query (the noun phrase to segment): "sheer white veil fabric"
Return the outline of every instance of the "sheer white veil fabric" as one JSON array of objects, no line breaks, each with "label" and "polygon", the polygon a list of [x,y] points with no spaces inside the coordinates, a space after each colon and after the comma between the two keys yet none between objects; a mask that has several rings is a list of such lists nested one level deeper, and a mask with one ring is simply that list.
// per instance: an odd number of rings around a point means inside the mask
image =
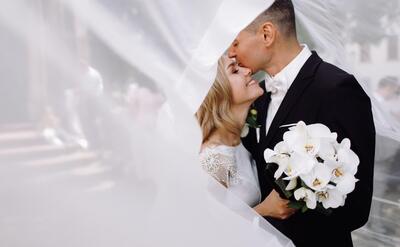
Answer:
[{"label": "sheer white veil fabric", "polygon": [[0,27],[4,34],[1,38],[3,49],[7,51],[0,61],[2,67],[1,84],[8,106],[2,105],[1,146],[1,187],[2,205],[0,243],[5,246],[202,246],[210,245],[231,246],[292,246],[291,242],[245,204],[228,192],[201,170],[197,155],[200,135],[193,113],[206,93],[215,75],[215,63],[237,33],[272,1],[254,1],[252,5],[233,0],[192,2],[182,1],[46,1],[5,1],[0,11]]},{"label": "sheer white veil fabric", "polygon": [[[345,18],[352,14],[349,12],[354,11],[353,15],[359,18],[351,21],[365,22],[360,24],[360,29],[371,34],[371,40],[363,40],[367,44],[377,38],[373,33],[379,33],[378,29],[384,27],[374,26],[375,27],[368,26],[368,17],[375,18],[380,22],[386,17],[380,14],[379,7],[374,11],[370,9],[371,12],[358,13],[365,10],[357,3],[347,3],[344,1],[318,1],[306,0],[304,1],[293,1],[295,7],[297,24],[299,31],[299,38],[310,45],[312,49],[316,50],[324,60],[329,62],[343,69],[352,74],[354,74],[363,88],[371,98],[375,125],[378,134],[395,140],[400,142],[400,129],[399,120],[394,118],[384,106],[374,96],[373,91],[377,87],[374,85],[369,85],[363,78],[363,71],[359,71],[358,64],[351,63],[351,58],[346,44],[350,43],[351,32],[348,26],[355,25]],[[398,33],[391,30],[385,35],[394,35]],[[396,74],[396,71],[390,71],[391,74]],[[393,26],[399,26],[397,21]],[[388,6],[380,6],[383,9]],[[400,111],[400,106],[396,111]],[[399,11],[394,8],[393,11]]]},{"label": "sheer white veil fabric", "polygon": [[[202,171],[197,158],[201,135],[193,114],[201,103],[212,83],[216,72],[216,62],[240,30],[273,2],[262,0],[243,1],[229,0],[183,1],[105,0],[17,0],[0,3],[0,44],[4,52],[0,59],[0,195],[2,199],[0,214],[0,244],[6,246],[217,246],[292,246],[291,242],[251,209]],[[314,48],[325,58],[340,66],[345,66],[343,42],[337,33],[341,29],[331,13],[341,6],[332,1],[329,6],[323,1],[295,1],[296,11],[304,41],[311,41]],[[377,130],[400,141],[398,123],[388,118],[390,114],[375,101],[374,108],[380,109],[375,120],[381,124]]]}]

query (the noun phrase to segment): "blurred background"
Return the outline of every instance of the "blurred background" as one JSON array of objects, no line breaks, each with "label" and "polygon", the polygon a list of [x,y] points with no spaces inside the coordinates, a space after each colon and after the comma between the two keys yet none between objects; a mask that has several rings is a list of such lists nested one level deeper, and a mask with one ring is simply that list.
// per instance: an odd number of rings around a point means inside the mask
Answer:
[{"label": "blurred background", "polygon": [[[358,80],[364,82],[371,98],[379,103],[386,111],[391,122],[398,126],[400,122],[400,40],[400,1],[395,0],[366,2],[364,1],[352,0],[343,5],[353,5],[353,11],[348,11],[344,19],[348,24],[348,29],[342,33],[347,35],[345,47],[351,64],[358,76]],[[375,163],[375,175],[373,203],[368,224],[352,234],[356,246],[400,246],[400,147],[399,142],[392,139],[388,136],[377,135]]]}]

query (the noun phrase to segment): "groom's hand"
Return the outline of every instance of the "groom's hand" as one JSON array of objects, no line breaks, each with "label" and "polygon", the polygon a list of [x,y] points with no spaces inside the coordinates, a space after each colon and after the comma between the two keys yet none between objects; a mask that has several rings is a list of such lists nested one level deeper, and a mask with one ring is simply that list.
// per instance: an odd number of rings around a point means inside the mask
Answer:
[{"label": "groom's hand", "polygon": [[279,219],[286,219],[296,212],[296,210],[288,207],[288,205],[289,201],[285,199],[282,199],[279,195],[274,189],[264,200],[263,202],[262,202],[254,208],[259,214],[263,216],[276,218]]}]

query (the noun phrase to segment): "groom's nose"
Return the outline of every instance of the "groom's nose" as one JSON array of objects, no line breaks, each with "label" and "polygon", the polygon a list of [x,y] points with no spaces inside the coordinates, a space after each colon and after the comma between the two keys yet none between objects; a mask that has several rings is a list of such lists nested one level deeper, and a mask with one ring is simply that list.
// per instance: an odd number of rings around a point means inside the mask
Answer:
[{"label": "groom's nose", "polygon": [[231,45],[228,50],[228,57],[231,58],[236,58],[236,56],[235,47],[232,45]]}]

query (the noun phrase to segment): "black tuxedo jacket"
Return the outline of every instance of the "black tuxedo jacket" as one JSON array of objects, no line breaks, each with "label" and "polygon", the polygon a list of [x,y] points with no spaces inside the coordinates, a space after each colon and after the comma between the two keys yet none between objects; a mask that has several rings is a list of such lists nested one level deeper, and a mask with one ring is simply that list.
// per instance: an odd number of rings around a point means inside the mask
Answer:
[{"label": "black tuxedo jacket", "polygon": [[[337,132],[339,142],[344,138],[351,139],[351,148],[360,157],[360,162],[356,176],[359,180],[356,184],[355,190],[348,195],[344,206],[333,210],[332,214],[327,216],[310,209],[305,213],[297,212],[287,220],[279,220],[267,217],[265,218],[294,242],[296,246],[334,246],[339,247],[352,246],[351,231],[361,227],[368,221],[373,189],[373,172],[375,145],[375,133],[370,100],[359,84],[353,76],[328,63],[324,62],[314,51],[302,68],[287,92],[277,112],[267,134],[265,128],[267,109],[271,97],[267,92],[255,101],[254,105],[258,112],[257,121],[261,126],[259,144],[257,141],[255,129],[250,129],[249,133],[242,141],[247,150],[251,153],[257,164],[259,180],[263,200],[272,191],[273,178],[265,170],[266,164],[263,155],[265,149],[274,147],[277,143],[283,140],[283,135],[287,128],[280,128],[281,125],[296,123],[301,120],[308,124],[321,123],[329,127],[332,132]],[[265,82],[260,84],[265,89]]]}]

